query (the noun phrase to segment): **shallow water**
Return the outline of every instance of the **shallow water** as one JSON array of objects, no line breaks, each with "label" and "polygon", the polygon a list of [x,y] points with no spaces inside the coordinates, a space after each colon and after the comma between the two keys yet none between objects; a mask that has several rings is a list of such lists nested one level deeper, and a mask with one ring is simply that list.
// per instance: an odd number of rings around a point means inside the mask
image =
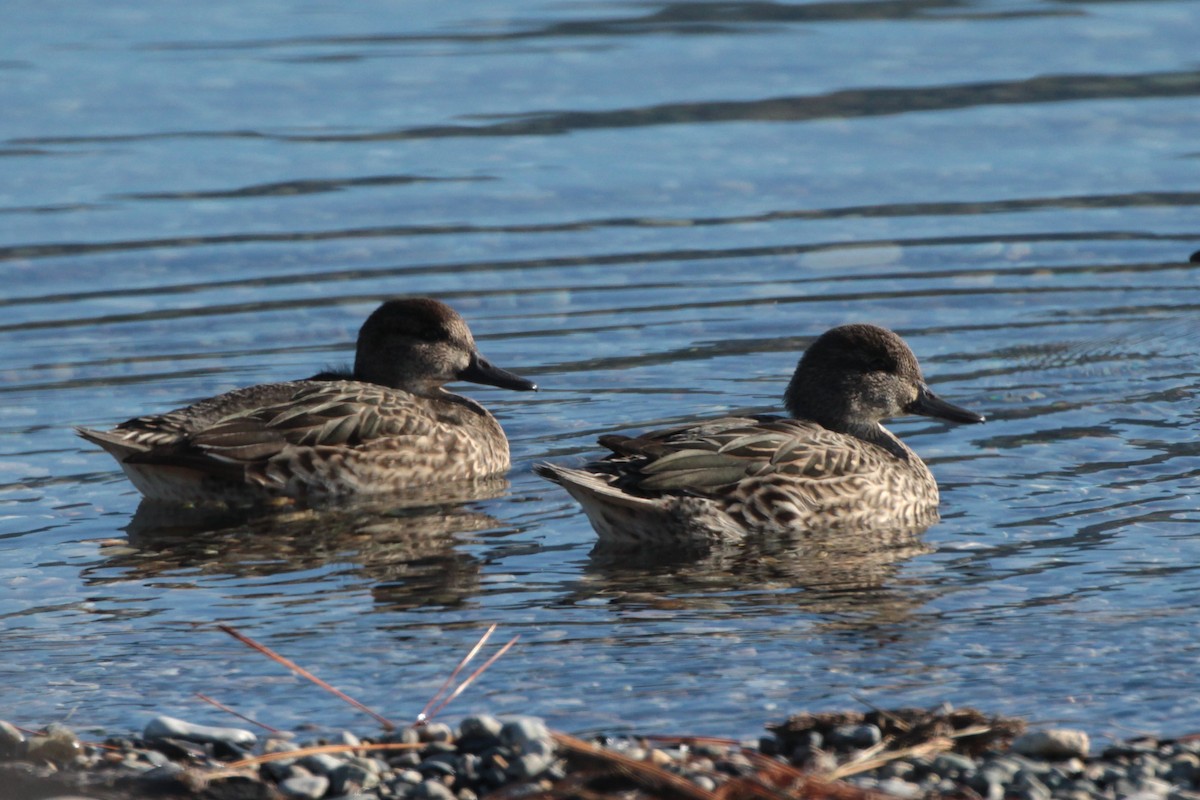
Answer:
[{"label": "shallow water", "polygon": [[[200,691],[272,724],[367,725],[366,719],[212,629],[230,623],[399,721],[411,718],[491,621],[521,642],[451,708],[540,713],[562,729],[748,734],[796,709],[953,702],[1111,731],[1200,729],[1200,606],[1197,271],[1200,152],[1195,135],[1197,6],[1191,2],[906,1],[805,4],[359,3],[352,14],[319,5],[220,2],[161,10],[134,3],[11,6],[0,64],[0,265],[5,281],[0,337],[0,522],[3,637],[0,708],[18,724],[63,720],[124,730],[159,712],[227,724],[191,695]],[[983,427],[900,420],[893,427],[930,462],[943,488],[943,522],[899,548],[764,547],[687,560],[615,561],[589,553],[595,534],[565,494],[531,474],[537,460],[582,461],[599,433],[736,410],[774,410],[800,350],[826,327],[855,319],[891,326],[910,342],[940,395],[990,416]],[[252,522],[148,518],[113,462],[72,435],[71,425],[104,426],[249,383],[295,378],[350,358],[356,328],[381,297],[407,293],[439,296],[464,313],[490,359],[541,383],[538,396],[464,386],[500,417],[513,442],[514,470],[488,497],[426,511],[380,506]]]}]

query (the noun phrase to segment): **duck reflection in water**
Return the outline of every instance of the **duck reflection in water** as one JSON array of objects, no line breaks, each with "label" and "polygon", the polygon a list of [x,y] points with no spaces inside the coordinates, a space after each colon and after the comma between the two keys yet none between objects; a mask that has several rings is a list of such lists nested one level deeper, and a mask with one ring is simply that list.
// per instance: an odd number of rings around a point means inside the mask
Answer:
[{"label": "duck reflection in water", "polygon": [[[255,578],[321,570],[322,574],[310,580],[316,588],[325,580],[332,591],[347,591],[347,579],[360,578],[380,607],[395,609],[458,604],[478,594],[481,561],[463,550],[465,534],[502,531],[505,525],[470,502],[499,498],[509,492],[508,480],[498,477],[347,502],[319,508],[257,510],[198,507],[181,514],[179,507],[144,501],[126,529],[127,541],[111,541],[100,549],[105,561],[83,573],[90,585],[173,576],[176,589],[220,575]],[[323,592],[310,592],[313,603],[319,601]]]},{"label": "duck reflection in water", "polygon": [[730,543],[718,543],[671,552],[651,550],[635,553],[622,549],[595,548],[590,555],[585,578],[570,594],[567,603],[605,599],[614,610],[638,614],[646,611],[693,612],[702,617],[708,612],[736,608],[739,614],[771,614],[799,607],[822,618],[814,624],[823,627],[860,629],[903,622],[927,602],[929,591],[921,591],[920,579],[907,580],[902,577],[903,564],[913,558],[936,550],[924,542],[920,530],[881,532],[871,537],[847,537],[843,531],[824,530]]}]

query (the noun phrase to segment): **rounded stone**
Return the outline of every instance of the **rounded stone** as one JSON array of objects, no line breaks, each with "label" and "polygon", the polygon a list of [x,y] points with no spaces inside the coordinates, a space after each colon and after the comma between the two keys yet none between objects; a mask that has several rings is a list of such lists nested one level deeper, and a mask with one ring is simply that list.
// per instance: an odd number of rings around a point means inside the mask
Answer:
[{"label": "rounded stone", "polygon": [[454,739],[453,731],[448,724],[438,722],[425,725],[418,729],[421,742],[450,742]]},{"label": "rounded stone", "polygon": [[861,725],[843,725],[835,727],[829,737],[831,745],[838,747],[850,747],[860,749],[866,749],[879,743],[883,735],[877,726],[869,724]]},{"label": "rounded stone", "polygon": [[503,727],[503,723],[495,717],[488,715],[475,715],[463,719],[460,724],[460,738],[498,738]]},{"label": "rounded stone", "polygon": [[341,795],[373,788],[379,784],[380,780],[377,774],[357,764],[343,763],[328,774],[331,795]]},{"label": "rounded stone", "polygon": [[1072,729],[1060,728],[1026,732],[1012,741],[1011,749],[1016,753],[1037,758],[1061,759],[1075,757],[1085,758],[1090,750],[1090,740],[1085,732]]},{"label": "rounded stone", "polygon": [[967,756],[950,752],[936,755],[932,764],[933,770],[943,775],[961,779],[976,773],[977,766],[974,760]]},{"label": "rounded stone", "polygon": [[161,714],[152,719],[146,726],[143,732],[143,738],[150,740],[165,738],[170,738],[202,743],[218,743],[231,745],[236,747],[253,745],[258,739],[253,732],[242,729],[198,725]]},{"label": "rounded stone", "polygon": [[546,771],[553,762],[553,757],[535,753],[529,753],[521,756],[511,763],[508,772],[511,777],[517,780],[527,780],[536,777]]},{"label": "rounded stone", "polygon": [[892,797],[907,798],[916,798],[921,796],[923,791],[919,785],[896,778],[889,778],[879,782],[876,788],[880,791]]},{"label": "rounded stone", "polygon": [[412,769],[405,769],[396,774],[396,780],[405,783],[413,785],[417,785],[424,781],[424,777],[419,771]]},{"label": "rounded stone", "polygon": [[314,774],[321,775],[325,775],[337,769],[343,765],[343,760],[332,755],[323,753],[319,753],[306,756],[300,759],[298,763],[306,769]]},{"label": "rounded stone", "polygon": [[447,785],[439,780],[425,780],[415,786],[409,796],[415,800],[456,800],[454,794]]},{"label": "rounded stone", "polygon": [[329,780],[323,775],[295,775],[278,784],[278,791],[286,797],[298,800],[319,800],[326,792],[329,786]]},{"label": "rounded stone", "polygon": [[505,722],[500,733],[500,739],[503,744],[522,752],[530,742],[541,741],[550,741],[552,737],[549,730],[543,721],[538,718],[525,716],[513,718]]}]

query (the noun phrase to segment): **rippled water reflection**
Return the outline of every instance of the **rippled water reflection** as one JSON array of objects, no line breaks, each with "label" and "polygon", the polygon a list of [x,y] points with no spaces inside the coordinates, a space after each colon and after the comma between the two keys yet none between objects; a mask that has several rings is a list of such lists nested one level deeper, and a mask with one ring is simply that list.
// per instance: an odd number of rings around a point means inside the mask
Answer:
[{"label": "rippled water reflection", "polygon": [[[522,640],[456,707],[541,713],[562,727],[748,734],[797,708],[950,701],[1085,725],[1197,728],[1198,429],[1197,226],[1195,6],[1187,2],[912,2],[577,4],[367,4],[345,9],[221,3],[163,13],[126,2],[59,10],[19,1],[3,31],[0,95],[8,112],[0,139],[0,307],[0,539],[5,547],[0,705],[23,724],[65,719],[131,728],[151,710],[205,718],[190,696],[199,690],[274,724],[358,722],[349,712],[207,626],[232,623],[393,717],[413,715],[490,621]],[[970,430],[914,419],[893,426],[930,462],[943,487],[943,523],[905,542],[776,541],[693,559],[614,560],[590,553],[595,534],[567,496],[530,473],[534,461],[584,459],[599,433],[728,412],[775,410],[799,351],[826,327],[858,319],[893,327],[912,344],[938,394],[990,417]],[[505,483],[463,505],[439,499],[255,519],[153,518],[107,457],[73,437],[71,425],[103,426],[250,383],[293,378],[350,358],[355,330],[381,296],[434,294],[464,313],[488,356],[543,385],[535,398],[474,386],[462,390],[495,410],[512,439],[515,467]]]}]

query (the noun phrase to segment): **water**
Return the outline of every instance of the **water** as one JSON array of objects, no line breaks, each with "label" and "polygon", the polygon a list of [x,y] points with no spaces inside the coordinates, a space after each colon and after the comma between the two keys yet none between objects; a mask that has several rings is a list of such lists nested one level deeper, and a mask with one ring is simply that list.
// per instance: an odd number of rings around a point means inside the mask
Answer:
[{"label": "water", "polygon": [[[367,3],[350,10],[318,4],[9,4],[0,65],[0,265],[5,281],[0,337],[1,708],[12,721],[138,728],[155,711],[226,725],[230,720],[192,697],[200,691],[275,725],[370,726],[369,721],[213,629],[233,624],[393,718],[410,720],[490,622],[521,641],[450,709],[540,713],[560,728],[751,735],[794,710],[951,702],[1119,733],[1200,729],[1200,682],[1196,677],[1200,545],[1196,264],[1200,163],[1195,131],[1197,5],[1189,2],[846,2],[798,4]],[[930,462],[943,487],[943,521],[903,549],[851,553],[758,548],[689,561],[613,561],[590,554],[594,533],[564,493],[532,475],[532,463],[596,455],[596,434],[733,410],[774,410],[800,350],[826,327],[858,319],[893,327],[909,340],[940,395],[990,416],[984,427],[902,420],[893,427]],[[489,358],[542,384],[538,396],[464,387],[498,415],[512,439],[515,469],[490,497],[428,513],[385,507],[251,523],[147,518],[111,459],[74,437],[71,425],[104,426],[241,385],[297,377],[350,358],[356,328],[382,296],[437,295],[465,314]]]}]

